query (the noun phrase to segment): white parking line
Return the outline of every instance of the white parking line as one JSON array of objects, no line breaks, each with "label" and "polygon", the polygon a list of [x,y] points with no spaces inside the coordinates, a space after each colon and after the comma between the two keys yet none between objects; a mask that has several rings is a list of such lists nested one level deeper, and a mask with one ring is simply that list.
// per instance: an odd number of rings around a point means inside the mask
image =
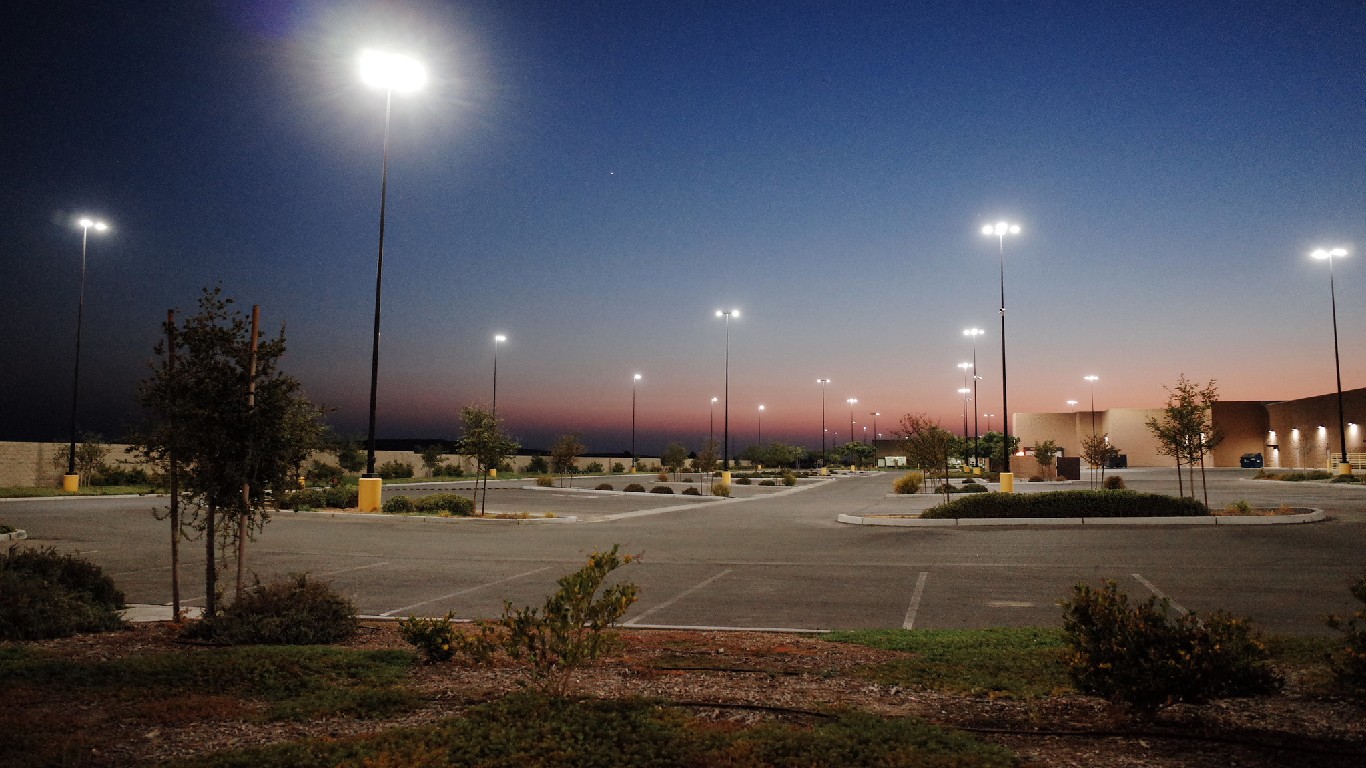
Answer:
[{"label": "white parking line", "polygon": [[910,604],[904,618],[903,628],[909,630],[914,628],[914,625],[928,576],[928,572],[921,572],[919,576],[913,592]]},{"label": "white parking line", "polygon": [[548,570],[551,567],[547,566],[484,584],[474,586],[445,595],[398,608],[379,614],[380,617],[388,618],[396,614],[409,611],[417,607],[459,596],[500,584],[518,579]]},{"label": "white parking line", "polygon": [[322,573],[317,575],[323,576],[327,576],[360,570],[384,566],[390,564],[387,562],[380,562],[371,564],[352,567]]},{"label": "white parking line", "polygon": [[[1160,600],[1169,599],[1163,592],[1139,574],[1130,574],[1134,579],[1138,581]],[[1170,607],[1181,615],[1187,615],[1189,611],[1174,601],[1169,602]]]},{"label": "white parking line", "polygon": [[670,606],[685,597],[705,587],[724,576],[731,573],[733,569],[727,569],[699,583],[668,600],[623,623],[629,626],[637,625],[643,619]]}]

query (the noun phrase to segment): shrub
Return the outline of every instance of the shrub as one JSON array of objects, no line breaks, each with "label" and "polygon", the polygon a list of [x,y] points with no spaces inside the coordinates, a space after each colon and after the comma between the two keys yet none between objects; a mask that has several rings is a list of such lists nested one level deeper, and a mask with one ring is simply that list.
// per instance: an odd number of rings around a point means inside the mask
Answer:
[{"label": "shrub", "polygon": [[614,490],[613,485],[609,483],[599,483],[595,488],[595,490],[604,491],[610,491]]},{"label": "shrub", "polygon": [[1045,478],[1041,475],[1033,475],[1028,478],[1028,482],[1035,483],[1040,482],[1044,482]]},{"label": "shrub", "polygon": [[893,482],[893,489],[896,494],[914,494],[919,492],[924,482],[924,475],[918,472],[907,472]]},{"label": "shrub", "polygon": [[674,492],[670,486],[664,485],[655,485],[648,492],[655,494],[673,494]]},{"label": "shrub", "polygon": [[1111,580],[1099,591],[1077,584],[1071,601],[1064,601],[1064,637],[1070,648],[1066,660],[1069,674],[1078,689],[1126,706],[1136,715],[1147,719],[1160,708],[1178,703],[1200,704],[1215,698],[1270,692],[1280,687],[1280,681],[1269,664],[1269,650],[1245,620],[1217,612],[1202,618],[1192,614],[1171,618],[1169,600],[1153,597],[1133,605]]},{"label": "shrub", "polygon": [[555,480],[554,476],[547,474],[541,474],[536,479],[536,485],[539,487],[555,487]]},{"label": "shrub", "polygon": [[443,517],[456,516],[468,516],[473,513],[474,505],[471,499],[455,494],[432,494],[416,498],[413,502],[414,510],[419,513],[433,513]]},{"label": "shrub", "polygon": [[1351,475],[1336,475],[1328,482],[1333,483],[1358,483],[1362,482],[1361,478]]},{"label": "shrub", "polygon": [[742,485],[751,485],[753,481],[750,476],[746,475],[741,475],[734,479],[735,484]]},{"label": "shrub", "polygon": [[150,485],[152,481],[145,469],[139,467],[113,466],[101,464],[92,471],[89,480],[89,486],[117,486]]},{"label": "shrub", "polygon": [[305,473],[305,482],[314,486],[334,486],[340,484],[345,474],[344,470],[338,466],[324,463],[314,459]]},{"label": "shrub", "polygon": [[1357,699],[1366,700],[1366,575],[1362,575],[1351,588],[1351,594],[1364,605],[1348,617],[1329,616],[1326,621],[1328,626],[1343,633],[1345,645],[1331,656],[1335,681]]},{"label": "shrub", "polygon": [[781,477],[781,481],[784,486],[791,487],[795,486],[797,483],[797,475],[790,470],[783,470]]},{"label": "shrub", "polygon": [[625,472],[625,467],[621,462],[617,462],[612,465],[611,472],[619,474]]},{"label": "shrub", "polygon": [[110,631],[124,626],[118,611],[125,607],[123,594],[98,566],[75,555],[64,555],[51,548],[19,550],[12,548],[0,557],[0,624],[0,640],[37,640],[71,636],[77,633]]},{"label": "shrub", "polygon": [[701,492],[697,488],[692,486],[688,486],[682,490],[681,495],[700,496]]},{"label": "shrub", "polygon": [[549,472],[550,468],[547,459],[543,456],[538,455],[532,457],[522,470],[528,474],[544,474]]},{"label": "shrub", "polygon": [[456,648],[455,632],[452,621],[454,615],[451,611],[444,618],[424,618],[412,616],[406,618],[399,623],[399,632],[403,640],[416,648],[422,656],[424,662],[429,664],[449,661],[453,658]]},{"label": "shrub", "polygon": [[660,482],[667,482],[670,478],[668,472],[661,471],[657,474],[656,479]]},{"label": "shrub", "polygon": [[1104,479],[1102,486],[1104,490],[1124,490],[1126,487],[1123,477],[1113,475]]},{"label": "shrub", "polygon": [[713,483],[711,489],[712,495],[723,497],[731,497],[731,489],[729,484],[720,481]]},{"label": "shrub", "polygon": [[643,485],[636,483],[631,483],[624,487],[623,491],[629,493],[642,493],[646,491]]},{"label": "shrub", "polygon": [[1200,516],[1209,514],[1208,510],[1199,500],[1131,491],[1074,490],[1027,494],[978,493],[941,504],[922,513],[923,518],[1016,518],[1027,517],[1050,518],[1174,516]]},{"label": "shrub", "polygon": [[358,507],[358,489],[354,485],[345,487],[309,488],[286,492],[279,496],[279,508],[284,509],[304,510],[317,509],[342,509]]},{"label": "shrub", "polygon": [[436,471],[437,475],[445,477],[463,477],[465,473],[464,468],[458,464],[452,463],[439,466]]},{"label": "shrub", "polygon": [[770,487],[777,487],[777,481],[770,479],[766,479],[762,480],[758,483],[759,486]]},{"label": "shrub", "polygon": [[387,480],[394,479],[412,478],[414,475],[414,471],[413,467],[410,463],[394,460],[379,466],[376,471],[380,477]]},{"label": "shrub", "polygon": [[1232,514],[1243,515],[1251,514],[1252,508],[1250,504],[1244,500],[1239,500],[1230,503],[1225,507],[1225,511]]},{"label": "shrub", "polygon": [[485,663],[501,650],[515,660],[528,660],[534,678],[543,692],[559,696],[566,695],[571,675],[578,667],[613,650],[620,640],[609,630],[637,599],[638,588],[630,582],[619,582],[605,587],[606,577],[614,570],[639,559],[638,555],[618,556],[619,546],[615,545],[608,553],[594,552],[581,569],[558,580],[559,589],[546,599],[541,610],[527,606],[517,610],[506,600],[502,618],[494,622],[478,622],[478,633],[457,637],[459,651],[478,663]]},{"label": "shrub", "polygon": [[359,629],[354,607],[350,601],[336,593],[325,583],[309,579],[306,574],[297,573],[265,585],[258,581],[237,600],[216,616],[206,618],[192,625],[188,633],[192,636],[230,644],[278,644],[295,645],[336,643],[350,638]]},{"label": "shrub", "polygon": [[416,506],[413,500],[408,497],[399,495],[389,498],[383,502],[381,509],[384,514],[412,514],[416,512]]},{"label": "shrub", "polygon": [[959,487],[956,492],[963,493],[984,493],[989,490],[983,485],[973,482],[969,482]]},{"label": "shrub", "polygon": [[604,472],[604,465],[600,462],[594,461],[586,465],[585,472],[591,474],[600,474]]}]

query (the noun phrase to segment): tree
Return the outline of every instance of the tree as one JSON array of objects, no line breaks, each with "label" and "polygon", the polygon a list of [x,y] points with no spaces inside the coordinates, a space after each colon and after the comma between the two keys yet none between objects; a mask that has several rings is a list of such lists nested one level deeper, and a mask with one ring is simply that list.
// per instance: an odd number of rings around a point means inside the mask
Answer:
[{"label": "tree", "polygon": [[[76,445],[75,462],[76,473],[80,476],[80,485],[87,485],[91,473],[102,466],[110,451],[109,447],[100,435],[92,433],[82,433],[80,442]],[[63,445],[54,454],[52,460],[53,466],[59,469],[64,469],[69,465],[70,445]]]},{"label": "tree", "polygon": [[431,474],[435,475],[438,468],[445,453],[444,447],[438,444],[417,447],[419,448],[414,452],[420,455],[421,460],[424,466]]},{"label": "tree", "polygon": [[897,425],[891,432],[902,439],[902,446],[907,456],[909,464],[925,471],[928,478],[930,470],[943,470],[945,481],[943,485],[947,502],[948,498],[948,487],[947,478],[949,459],[956,446],[956,437],[942,428],[937,420],[933,420],[924,414],[904,414]]},{"label": "tree", "polygon": [[[484,515],[487,491],[488,470],[499,466],[507,456],[514,455],[521,446],[502,431],[501,424],[491,412],[476,406],[465,406],[461,410],[462,435],[457,442],[458,453],[471,457],[476,463],[478,475],[476,490],[480,503],[480,515]],[[482,493],[477,489],[482,485]]]},{"label": "tree", "polygon": [[366,465],[366,456],[355,441],[340,441],[332,449],[340,467],[350,473],[360,473]]},{"label": "tree", "polygon": [[1104,481],[1104,470],[1119,454],[1119,449],[1108,441],[1108,437],[1104,435],[1092,434],[1083,438],[1082,443],[1081,456],[1092,468],[1092,486],[1096,485],[1094,468],[1100,468],[1100,480]]},{"label": "tree", "polygon": [[527,473],[532,474],[544,474],[550,471],[549,465],[544,456],[540,455],[536,455],[531,458],[525,468]]},{"label": "tree", "polygon": [[[999,431],[991,431],[980,436],[976,453],[977,458],[986,458],[990,463],[990,468],[999,471],[1005,464],[1004,434]],[[1011,436],[1008,450],[1012,455],[1019,449],[1020,441],[1017,436]]]},{"label": "tree", "polygon": [[322,439],[321,411],[306,400],[299,382],[278,369],[286,348],[283,326],[276,339],[251,339],[250,323],[217,288],[202,291],[198,314],[187,318],[179,329],[169,317],[165,327],[174,344],[159,341],[154,351],[161,361],[152,363],[152,375],[140,383],[138,400],[149,416],[147,429],[135,439],[135,447],[147,462],[167,469],[173,455],[185,483],[179,490],[196,510],[189,523],[204,532],[206,617],[218,614],[218,538],[252,536],[268,521],[266,503],[268,495],[290,487],[298,468]]},{"label": "tree", "polygon": [[867,463],[873,461],[876,455],[876,448],[872,445],[868,443],[859,441],[848,443],[847,451],[853,458],[855,464],[860,470]]},{"label": "tree", "polygon": [[704,445],[703,449],[699,451],[694,461],[694,467],[700,472],[709,474],[715,471],[719,455],[719,445],[714,438],[708,440]]},{"label": "tree", "polygon": [[586,446],[581,442],[579,433],[571,433],[559,437],[552,448],[550,461],[552,470],[563,477],[571,473],[575,470],[576,459],[586,451]]},{"label": "tree", "polygon": [[675,482],[677,479],[677,474],[686,464],[688,456],[688,450],[682,443],[674,442],[667,445],[660,457],[662,465],[673,473]]},{"label": "tree", "polygon": [[1044,470],[1044,474],[1047,479],[1056,479],[1055,460],[1059,452],[1059,448],[1054,440],[1045,440],[1034,444],[1033,453],[1040,466]]},{"label": "tree", "polygon": [[1196,462],[1200,465],[1204,501],[1208,506],[1208,496],[1204,466],[1204,456],[1215,448],[1222,440],[1222,434],[1213,425],[1212,410],[1219,397],[1214,379],[1201,388],[1181,374],[1175,387],[1166,387],[1169,396],[1161,419],[1150,417],[1145,423],[1159,443],[1159,454],[1174,456],[1177,467],[1179,491],[1184,495],[1181,472],[1183,462],[1188,466],[1191,494],[1194,498],[1194,469]]}]

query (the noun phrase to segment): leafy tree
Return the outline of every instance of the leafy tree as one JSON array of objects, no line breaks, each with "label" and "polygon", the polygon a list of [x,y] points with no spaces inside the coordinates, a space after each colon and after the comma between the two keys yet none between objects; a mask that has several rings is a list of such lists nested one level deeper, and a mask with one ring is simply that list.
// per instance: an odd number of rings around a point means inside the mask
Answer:
[{"label": "leafy tree", "polygon": [[865,464],[874,462],[876,455],[876,448],[869,443],[859,441],[855,441],[850,443],[846,446],[846,450],[853,458],[855,465],[861,470]]},{"label": "leafy tree", "polygon": [[165,325],[174,347],[159,341],[151,376],[140,384],[138,400],[149,416],[147,429],[135,440],[135,447],[149,463],[168,468],[173,454],[184,482],[179,490],[195,510],[190,523],[204,532],[206,616],[218,614],[218,537],[251,536],[267,523],[267,496],[291,487],[298,468],[322,439],[321,411],[306,400],[299,382],[278,369],[286,348],[283,327],[276,339],[259,338],[254,355],[249,321],[217,287],[202,291],[198,314],[187,318],[179,329],[170,318]]},{"label": "leafy tree", "polygon": [[433,445],[421,446],[414,452],[419,455],[424,466],[431,474],[435,475],[437,468],[441,465],[441,460],[445,453],[444,447],[438,444],[431,444]]},{"label": "leafy tree", "polygon": [[[998,470],[1005,465],[1004,434],[999,431],[991,431],[980,436],[977,442],[976,457],[987,459],[990,463],[991,469]],[[1012,455],[1019,449],[1020,439],[1012,435],[1010,439],[1009,451]],[[973,454],[970,444],[967,448],[969,454]]]},{"label": "leafy tree", "polygon": [[[87,485],[90,474],[102,466],[110,451],[109,447],[100,435],[93,433],[82,433],[80,441],[76,444],[75,463],[76,472],[80,478],[80,485]],[[52,460],[53,466],[63,470],[69,466],[70,445],[63,445],[54,454]]]},{"label": "leafy tree", "polygon": [[719,459],[719,445],[714,438],[708,440],[704,445],[703,449],[699,451],[694,461],[694,467],[700,472],[709,474],[715,471],[717,463]]},{"label": "leafy tree", "polygon": [[1104,470],[1119,454],[1119,449],[1110,443],[1106,435],[1091,434],[1082,439],[1081,457],[1092,467],[1092,488],[1095,484],[1095,469],[1100,468],[1100,481],[1104,482]]},{"label": "leafy tree", "polygon": [[550,470],[549,465],[544,456],[536,455],[531,458],[526,466],[526,472],[529,474],[547,474]]},{"label": "leafy tree", "polygon": [[1054,440],[1046,440],[1040,442],[1036,442],[1033,448],[1033,453],[1040,466],[1044,471],[1045,476],[1050,479],[1056,479],[1055,460],[1059,452],[1059,448]]},{"label": "leafy tree", "polygon": [[904,414],[898,425],[891,432],[902,439],[902,445],[910,464],[927,472],[942,469],[945,475],[944,489],[947,503],[949,497],[947,478],[949,459],[956,447],[956,437],[942,428],[939,422],[923,414]]},{"label": "leafy tree", "polygon": [[674,442],[668,445],[661,454],[661,464],[673,473],[675,481],[677,479],[677,474],[686,464],[688,456],[688,450],[682,443]]},{"label": "leafy tree", "polygon": [[575,470],[576,459],[586,451],[586,447],[581,441],[578,432],[559,436],[551,451],[551,467],[554,472],[563,476],[570,474]]},{"label": "leafy tree", "polygon": [[484,515],[487,491],[488,470],[500,466],[505,458],[516,453],[521,446],[502,431],[501,424],[491,412],[476,406],[466,406],[461,409],[462,434],[457,443],[459,453],[471,457],[476,463],[479,480],[476,487],[482,486],[482,491],[478,491],[480,504],[480,515]]},{"label": "leafy tree", "polygon": [[1159,454],[1174,456],[1177,467],[1179,491],[1184,495],[1181,473],[1182,463],[1186,464],[1189,474],[1191,493],[1194,497],[1194,466],[1199,463],[1205,502],[1208,506],[1208,495],[1205,474],[1204,457],[1222,441],[1222,435],[1213,425],[1212,410],[1219,397],[1214,379],[1201,387],[1181,374],[1175,387],[1166,387],[1169,396],[1161,419],[1150,417],[1145,423],[1159,443]]},{"label": "leafy tree", "polygon": [[366,464],[366,455],[355,441],[343,441],[336,444],[332,450],[340,467],[351,474],[362,472]]}]

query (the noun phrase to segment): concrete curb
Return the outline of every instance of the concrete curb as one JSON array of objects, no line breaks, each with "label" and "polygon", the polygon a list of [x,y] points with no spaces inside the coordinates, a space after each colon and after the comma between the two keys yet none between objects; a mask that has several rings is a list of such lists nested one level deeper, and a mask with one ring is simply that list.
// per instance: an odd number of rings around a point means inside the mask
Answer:
[{"label": "concrete curb", "polygon": [[0,534],[0,542],[18,541],[27,539],[27,533],[23,530],[16,530],[9,533]]},{"label": "concrete curb", "polygon": [[[565,492],[611,496],[621,496],[628,495],[626,491],[611,490],[611,491],[586,488],[566,488],[531,486],[522,486],[519,490],[547,492]],[[698,495],[694,496],[679,493],[669,494],[653,494],[647,492],[631,492],[630,495],[643,496],[674,496],[692,501],[701,500],[716,500],[724,497]]]},{"label": "concrete curb", "polygon": [[395,520],[411,520],[423,523],[481,523],[544,524],[577,522],[579,517],[570,515],[551,518],[523,518],[467,517],[441,517],[429,515],[392,515],[380,513],[369,513],[314,510],[297,511],[291,510],[281,510],[272,514],[275,519],[288,514],[297,515],[320,516],[345,519],[394,521]]},{"label": "concrete curb", "polygon": [[1009,526],[1076,526],[1080,525],[1137,526],[1216,526],[1287,525],[1320,522],[1328,519],[1323,510],[1315,508],[1304,514],[1264,516],[1143,517],[1119,518],[959,518],[935,519],[860,516],[839,514],[836,522],[853,525],[900,527],[966,527]]}]

